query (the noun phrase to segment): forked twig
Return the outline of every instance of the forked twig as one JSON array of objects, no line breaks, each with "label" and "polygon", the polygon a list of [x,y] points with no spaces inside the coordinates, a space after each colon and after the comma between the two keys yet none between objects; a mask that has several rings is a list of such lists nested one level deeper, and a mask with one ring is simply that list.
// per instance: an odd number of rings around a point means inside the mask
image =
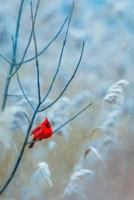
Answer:
[{"label": "forked twig", "polygon": [[[36,59],[35,57],[36,62],[36,66],[37,78],[37,84],[38,98],[38,102],[40,103],[41,102],[41,98],[40,83],[40,76],[39,65],[38,56],[37,41],[36,40],[35,29],[33,25],[33,37],[35,49],[35,53]],[[32,26],[34,23],[33,10],[32,5],[32,1],[31,4],[31,12]]]},{"label": "forked twig", "polygon": [[[16,63],[17,68],[15,68],[15,69],[11,75],[9,76],[12,78],[24,63],[24,60],[28,50],[31,43],[31,41],[33,34],[35,24],[36,20],[39,7],[40,1],[41,0],[38,0],[37,3],[34,18],[33,16],[32,26],[30,34],[27,45],[26,45],[22,58],[20,63]],[[35,57],[36,59],[36,56]]]},{"label": "forked twig", "polygon": [[[20,68],[22,65],[23,64],[31,61],[43,54],[53,43],[60,34],[62,31],[70,15],[70,14],[66,17],[63,23],[60,28],[54,36],[44,48],[39,52],[38,52],[37,56],[34,56],[26,60],[24,60],[29,47],[31,42],[33,31],[34,25],[36,18],[36,13],[35,13],[33,26],[32,26],[30,34],[29,39],[24,52],[22,57],[21,62],[17,63],[16,60],[16,53],[13,52],[13,56],[12,61],[8,61],[10,60],[4,57],[4,56],[0,54],[0,57],[4,59],[10,66],[9,72],[6,81],[4,91],[4,96],[1,110],[4,110],[6,105],[8,95],[9,86],[12,78]],[[17,23],[16,32],[20,30],[19,29],[21,17],[23,4],[22,3],[24,3],[24,0],[22,0],[21,3],[21,4],[22,6],[20,6]],[[18,34],[15,35],[17,35],[17,40],[15,40],[16,43],[18,40]],[[38,10],[38,6],[36,7],[36,11]],[[17,65],[17,68],[14,68],[15,65]],[[13,50],[15,51],[18,49],[16,48]],[[16,45],[15,45],[16,47],[18,46]],[[38,3],[36,4],[38,5]]]},{"label": "forked twig", "polygon": [[16,60],[17,48],[19,35],[20,25],[21,18],[23,9],[24,1],[25,0],[21,0],[20,8],[19,9],[17,21],[16,25],[15,38],[14,37],[13,51],[12,62],[10,63],[10,67],[8,75],[5,86],[4,92],[4,96],[2,106],[2,110],[4,110],[6,105],[8,91],[11,79],[10,75],[12,74],[14,67],[16,64]]},{"label": "forked twig", "polygon": [[[37,48],[36,38],[34,30],[34,24],[35,24],[33,15],[32,4],[31,5],[31,18],[33,30],[32,32],[34,40],[35,48],[35,57],[34,57],[36,60],[37,78],[37,82],[38,94],[39,99],[38,103],[35,108],[33,107],[24,91],[23,87],[21,84],[19,77],[17,66],[16,64],[14,65],[16,68],[17,79],[21,90],[24,96],[31,107],[32,107],[33,111],[31,119],[29,119],[26,113],[24,113],[29,123],[28,126],[25,138],[20,150],[18,157],[12,170],[4,185],[0,188],[0,194],[2,194],[6,189],[12,180],[21,162],[25,149],[27,145],[29,136],[35,119],[37,116],[38,112],[41,112],[49,108],[57,102],[64,93],[70,84],[74,77],[80,65],[82,59],[84,48],[84,42],[82,43],[82,47],[78,62],[74,71],[71,77],[67,83],[64,88],[55,100],[46,107],[42,109],[40,109],[40,108],[46,99],[50,92],[52,88],[58,73],[60,67],[66,41],[70,23],[74,5],[74,3],[73,3],[69,17],[69,20],[67,28],[65,35],[65,37],[60,54],[59,63],[57,67],[57,69],[54,76],[49,88],[49,89],[45,97],[41,100],[40,88],[40,84],[39,77],[40,79],[39,69],[38,56],[39,54]],[[61,126],[54,130],[54,133],[70,122],[74,119],[90,106],[92,105],[91,103],[83,109],[67,121],[61,125]],[[13,43],[13,49],[18,47],[17,46],[17,44],[15,48],[16,40],[17,39],[18,41],[18,35],[17,37]],[[16,54],[15,56],[15,63],[16,61]],[[7,94],[8,94],[8,89],[6,90]]]},{"label": "forked twig", "polygon": [[27,102],[34,112],[34,110],[35,110],[33,106],[25,92],[21,83],[19,76],[18,71],[16,72],[17,78],[17,80],[21,91]]},{"label": "forked twig", "polygon": [[[60,28],[56,34],[55,36],[54,34],[54,36],[42,50],[38,52],[37,57],[38,57],[42,55],[53,43],[55,41],[62,31],[69,18],[70,14],[70,12],[68,15],[63,22],[63,23]],[[24,59],[20,61],[22,62],[17,63],[15,64],[19,67],[17,69],[18,71],[22,64],[23,64],[33,61],[36,57],[37,56],[34,56],[32,57],[25,60]],[[16,71],[14,71],[11,75],[11,77],[15,75]],[[32,39],[32,29],[31,32],[31,36],[30,36]],[[27,44],[27,48],[28,48],[30,44]],[[31,41],[30,37],[29,40],[30,41]]]},{"label": "forked twig", "polygon": [[81,53],[76,67],[73,73],[73,74],[67,83],[64,88],[56,99],[52,102],[46,107],[42,109],[41,109],[37,112],[41,112],[44,111],[53,105],[59,100],[66,90],[75,76],[76,73],[78,69],[81,62],[81,61],[83,54],[85,42],[83,42],[82,47]]},{"label": "forked twig", "polygon": [[61,66],[61,63],[65,47],[67,40],[68,33],[69,29],[72,16],[72,13],[74,8],[74,4],[73,2],[72,8],[70,12],[70,15],[68,23],[67,28],[65,35],[65,36],[62,46],[59,59],[57,68],[52,80],[48,90],[45,96],[42,101],[42,103],[45,101],[49,94],[50,93],[55,81]]},{"label": "forked twig", "polygon": [[0,53],[0,57],[9,64],[11,65],[11,61],[7,58],[1,54]]}]

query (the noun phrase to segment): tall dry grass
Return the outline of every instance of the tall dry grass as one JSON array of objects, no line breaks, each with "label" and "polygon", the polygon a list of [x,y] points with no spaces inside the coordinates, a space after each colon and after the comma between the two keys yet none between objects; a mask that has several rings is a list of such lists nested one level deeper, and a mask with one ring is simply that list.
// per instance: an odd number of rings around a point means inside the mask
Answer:
[{"label": "tall dry grass", "polygon": [[[68,89],[65,94],[55,106],[39,115],[35,122],[35,126],[46,117],[50,118],[53,128],[59,125],[74,114],[84,105],[89,102],[93,102],[92,107],[54,135],[52,139],[37,143],[32,150],[26,149],[20,166],[13,180],[7,189],[2,195],[0,199],[5,200],[33,200],[37,199],[42,200],[57,200],[61,199],[68,200],[122,200],[133,200],[134,196],[133,191],[134,184],[133,169],[134,159],[133,130],[133,55],[133,37],[131,25],[134,16],[130,17],[133,6],[133,1],[108,1],[100,8],[95,8],[86,1],[76,1],[76,3],[63,63],[51,95],[46,103],[46,105],[54,99],[59,91],[63,88],[73,70],[72,63],[76,62],[78,56],[76,53],[80,47],[80,42],[83,38],[87,41],[82,63],[75,78]],[[5,111],[0,113],[0,186],[4,183],[14,165],[24,139],[27,126],[27,121],[22,113],[22,110],[31,115],[27,103],[23,97],[9,97]],[[69,3],[64,1],[56,0],[55,2],[51,1],[41,1],[40,10],[36,27],[38,40],[38,48],[41,49],[52,37],[57,30],[67,12]],[[6,34],[6,40],[3,38],[0,49],[5,56],[11,59],[11,42],[10,37],[14,30],[14,26],[18,7],[18,1],[0,1],[0,18],[2,22],[0,26],[0,34]],[[58,61],[58,54],[63,37],[65,32],[64,31],[51,47],[40,57],[41,83],[41,91],[44,93],[47,89],[50,82]],[[34,63],[29,63],[19,70],[20,78],[23,82],[23,86],[30,97],[31,102],[35,105],[37,101],[37,91],[35,90],[36,84],[33,80],[35,73],[32,69]],[[23,17],[19,49],[24,50],[25,44],[29,30],[29,26],[26,22],[29,17],[29,8],[27,3]],[[1,89],[0,101],[2,104],[3,96],[3,92],[8,67],[5,62],[1,60],[0,67],[0,83]],[[20,94],[16,78],[14,78],[10,87],[10,92]],[[31,44],[27,57],[29,58],[35,51]],[[23,51],[18,51],[18,60],[21,56]]]}]

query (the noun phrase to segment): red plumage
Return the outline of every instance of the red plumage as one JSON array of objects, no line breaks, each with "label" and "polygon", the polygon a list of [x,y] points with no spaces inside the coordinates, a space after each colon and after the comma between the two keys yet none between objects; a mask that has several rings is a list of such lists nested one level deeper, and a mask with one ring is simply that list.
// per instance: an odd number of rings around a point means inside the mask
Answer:
[{"label": "red plumage", "polygon": [[35,142],[39,141],[43,139],[46,139],[52,136],[53,132],[49,121],[46,117],[45,120],[32,130],[31,134],[32,136],[32,140],[29,145],[29,148],[32,148],[35,143]]}]

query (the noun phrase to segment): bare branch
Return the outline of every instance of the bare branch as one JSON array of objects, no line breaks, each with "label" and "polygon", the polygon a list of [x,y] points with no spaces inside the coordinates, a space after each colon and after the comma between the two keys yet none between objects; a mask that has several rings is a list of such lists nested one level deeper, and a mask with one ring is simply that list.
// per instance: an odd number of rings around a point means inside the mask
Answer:
[{"label": "bare branch", "polygon": [[[17,78],[18,83],[23,95],[28,103],[32,109],[33,111],[34,109],[34,108],[28,98],[24,90],[19,77],[18,71],[16,72]],[[15,41],[14,43],[14,39],[12,36],[12,44],[14,50]],[[15,67],[17,67],[16,64]]]},{"label": "bare branch", "polygon": [[9,64],[11,65],[11,61],[7,58],[1,54],[0,53],[0,57]]},{"label": "bare branch", "polygon": [[54,133],[58,131],[66,125],[72,121],[76,118],[89,107],[93,104],[91,103],[90,103],[80,111],[67,121],[64,123],[59,127],[52,132]]},{"label": "bare branch", "polygon": [[[8,97],[23,97],[25,95],[23,95],[19,94],[21,95],[17,94],[7,94]],[[4,95],[3,94],[3,96],[4,96]]]},{"label": "bare branch", "polygon": [[[18,155],[18,157],[12,170],[9,176],[5,182],[1,188],[0,186],[0,195],[5,191],[9,184],[12,180],[19,166],[23,156],[28,140],[34,121],[38,113],[43,111],[55,104],[60,98],[66,90],[70,84],[74,77],[79,67],[83,55],[84,47],[84,42],[83,42],[81,51],[79,59],[76,67],[71,77],[64,88],[56,99],[48,106],[43,109],[39,110],[40,107],[44,100],[39,102],[35,109],[29,100],[21,84],[21,82],[19,78],[18,70],[16,62],[16,54],[17,48],[18,34],[16,33],[15,35],[15,40],[13,43],[13,50],[14,48],[13,55],[12,64],[9,72],[8,81],[5,87],[5,91],[4,96],[5,94],[7,98],[8,90],[10,82],[12,76],[9,76],[13,74],[14,72],[17,76],[17,79],[20,89],[24,96],[26,100],[30,106],[32,108],[33,112],[31,120],[28,118],[27,114],[25,115],[29,123],[29,124],[24,141],[21,147],[21,149]],[[64,42],[62,48],[59,60],[59,63],[57,71],[58,71],[61,64],[61,61],[64,50],[65,45],[69,27],[70,22],[73,8],[72,6],[71,12],[62,26],[62,27],[52,40],[49,43],[47,47],[48,48],[58,36],[63,28],[67,20],[69,19],[68,25],[66,33]],[[33,30],[31,34],[33,34],[34,38],[35,46],[35,53],[36,55],[32,58],[31,59],[24,62],[20,63],[21,65],[26,62],[28,62],[34,59],[36,59],[37,75],[38,89],[39,91],[39,85],[40,87],[39,80],[38,61],[37,57],[42,54],[45,50],[41,51],[43,52],[38,53],[37,48],[36,39],[34,31],[34,19],[32,14],[32,24]],[[64,126],[70,122],[83,112],[86,109],[90,106],[91,106],[91,103],[83,109],[55,130],[54,129],[54,133]],[[22,12],[22,7],[24,0],[22,0],[21,3],[20,9],[19,10],[19,20],[17,21],[17,25],[16,32],[17,32],[19,33],[19,28],[21,14],[20,12]],[[50,91],[56,78],[58,72],[56,72],[54,77],[53,79],[53,83],[49,86],[51,86]],[[15,71],[13,72],[13,68],[15,67]]]},{"label": "bare branch", "polygon": [[[60,34],[64,27],[70,15],[70,12],[66,18],[58,31],[55,35],[51,40],[52,41],[48,41],[50,42],[38,53],[38,56],[42,55],[51,45],[56,39]],[[35,55],[34,57],[32,57],[24,61],[22,64],[29,62],[35,59]],[[17,63],[18,66],[20,63]]]},{"label": "bare branch", "polygon": [[27,144],[28,139],[32,126],[38,110],[39,109],[39,105],[38,105],[35,110],[33,114],[32,118],[28,127],[27,132],[25,138],[25,139],[22,146],[18,157],[16,161],[15,165],[12,170],[11,173],[5,183],[0,189],[0,195],[5,191],[9,184],[12,180],[17,170],[23,155],[25,148]]},{"label": "bare branch", "polygon": [[71,77],[62,91],[56,99],[46,107],[42,109],[41,109],[37,112],[41,112],[44,111],[53,105],[59,100],[66,90],[70,84],[74,77],[78,69],[81,62],[82,57],[84,49],[84,47],[85,43],[83,41],[82,48],[79,60],[74,72],[72,76]]},{"label": "bare branch", "polygon": [[[41,98],[40,85],[40,76],[39,65],[38,56],[37,58],[38,53],[37,44],[35,32],[34,25],[33,26],[34,22],[33,11],[32,5],[32,1],[31,4],[31,18],[33,29],[33,37],[35,49],[35,53],[36,59],[35,57],[36,61],[36,65],[37,79],[37,84],[38,98],[38,102],[40,103],[41,102]],[[39,1],[38,2],[39,4]]]},{"label": "bare branch", "polygon": [[7,97],[7,95],[11,79],[10,75],[12,74],[14,66],[16,65],[16,57],[17,49],[19,34],[20,25],[21,17],[23,9],[24,0],[21,0],[21,3],[19,9],[17,21],[16,25],[15,38],[15,39],[13,47],[13,53],[12,62],[10,63],[10,67],[8,75],[5,86],[4,92],[4,96],[2,106],[2,110],[4,110],[6,105]]},{"label": "bare branch", "polygon": [[34,112],[34,110],[35,110],[29,99],[24,90],[19,77],[18,71],[16,72],[17,78],[17,80],[22,93],[24,96],[27,102]]},{"label": "bare branch", "polygon": [[[52,41],[48,41],[50,42],[38,53],[37,57],[39,57],[41,55],[50,47],[60,34],[64,27],[70,15],[70,11],[68,15],[66,18],[60,28],[56,34],[51,40]],[[18,65],[17,70],[20,70],[18,69],[22,66],[21,65],[26,63],[29,62],[33,61],[36,57],[36,56],[30,58],[24,61],[24,60],[25,56],[22,57],[24,57],[21,61],[22,62],[15,64]],[[25,55],[26,55],[28,49],[32,38],[33,28],[32,28],[28,43],[25,51],[24,54]],[[16,72],[16,69],[11,75],[12,78],[15,74]]]},{"label": "bare branch", "polygon": [[[27,62],[24,62],[25,57],[31,42],[32,37],[35,24],[37,16],[37,13],[39,8],[40,0],[38,0],[36,7],[35,14],[33,18],[32,26],[30,34],[27,45],[26,46],[25,51],[24,52],[20,63],[16,64],[17,66],[17,67],[11,75],[11,79],[15,74],[18,70],[19,70],[22,65],[23,64]],[[36,57],[35,55],[34,60]]]},{"label": "bare branch", "polygon": [[[4,110],[6,104],[7,98],[6,93],[7,95],[11,79],[19,69],[22,65],[23,64],[31,61],[35,59],[37,57],[35,56],[30,58],[24,61],[27,51],[31,42],[33,32],[33,28],[35,27],[32,27],[28,42],[21,61],[22,62],[18,63],[14,62],[16,63],[14,64],[13,60],[14,60],[13,58],[11,63],[9,60],[9,64],[11,64],[11,66],[8,74],[9,74],[7,79],[6,82],[4,91],[5,95],[3,96],[5,96],[3,100],[2,106],[2,110]],[[43,54],[56,39],[60,34],[64,27],[70,15],[70,11],[69,14],[64,21],[60,28],[56,34],[46,46],[39,52],[37,56],[39,56]],[[15,64],[18,66],[17,69],[16,68],[14,72],[13,69],[14,71],[14,66]],[[36,15],[34,19],[35,21],[36,17]],[[38,10],[38,8],[35,9]],[[22,10],[21,11],[22,13]],[[2,55],[1,56],[2,58]]]},{"label": "bare branch", "polygon": [[23,113],[25,116],[29,124],[30,124],[30,120],[27,114],[23,111]]},{"label": "bare branch", "polygon": [[64,52],[65,47],[67,40],[68,33],[69,29],[72,16],[72,13],[74,8],[74,4],[73,3],[72,8],[70,14],[70,15],[68,23],[66,32],[62,47],[60,54],[58,65],[55,73],[52,80],[48,90],[45,96],[42,101],[42,103],[45,101],[51,91],[57,76],[61,66],[62,59]]}]

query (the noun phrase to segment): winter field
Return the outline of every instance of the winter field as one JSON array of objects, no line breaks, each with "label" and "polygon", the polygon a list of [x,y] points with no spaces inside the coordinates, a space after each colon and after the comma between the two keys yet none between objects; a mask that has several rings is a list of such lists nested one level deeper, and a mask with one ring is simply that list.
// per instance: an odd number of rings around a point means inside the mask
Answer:
[{"label": "winter field", "polygon": [[[134,100],[134,69],[133,65],[134,59],[134,0],[75,0],[74,3],[70,0],[0,0],[0,200],[134,200]],[[49,139],[38,138],[32,148],[28,148],[34,136],[30,134],[34,128],[39,126],[48,117],[53,133]]]}]

